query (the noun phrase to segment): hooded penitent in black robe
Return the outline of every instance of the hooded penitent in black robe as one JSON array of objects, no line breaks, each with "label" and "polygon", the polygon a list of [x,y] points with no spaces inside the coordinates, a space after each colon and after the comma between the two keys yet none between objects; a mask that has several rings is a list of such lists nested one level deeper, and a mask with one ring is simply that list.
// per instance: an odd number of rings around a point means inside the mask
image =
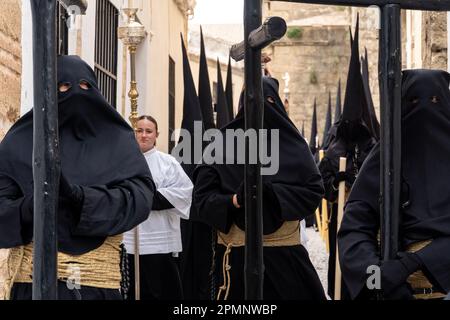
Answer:
[{"label": "hooded penitent in black robe", "polygon": [[[323,179],[325,190],[325,198],[331,203],[331,211],[328,224],[330,250],[328,274],[328,293],[330,297],[334,298],[335,269],[336,255],[337,209],[338,185],[341,180],[345,180],[347,190],[350,190],[357,175],[364,161],[376,143],[376,137],[380,135],[373,132],[372,123],[378,123],[374,112],[370,112],[367,101],[371,101],[371,97],[365,97],[371,91],[365,91],[361,71],[361,67],[359,51],[359,23],[357,23],[354,40],[352,42],[352,51],[349,68],[343,111],[339,119],[335,119],[335,123],[329,131],[329,135],[327,143],[324,147],[325,155],[320,164],[319,167]],[[339,158],[344,157],[348,160],[345,175],[339,175]],[[342,298],[346,298],[344,282]]]},{"label": "hooded penitent in black robe", "polygon": [[[317,164],[319,160],[319,149],[318,136],[317,113],[317,107],[316,98],[314,101],[313,112],[313,114],[311,126],[311,137],[309,143],[309,147],[314,159]],[[306,227],[310,227],[315,226],[317,231],[317,223],[315,214],[310,216],[306,217],[305,222]]]},{"label": "hooded penitent in black robe", "polygon": [[[181,220],[182,250],[180,257],[180,272],[182,281],[184,298],[188,300],[210,300],[210,281],[209,272],[211,268],[212,260],[212,250],[211,246],[212,238],[212,231],[210,227],[202,222],[195,221],[195,207],[191,205],[190,220]],[[200,63],[199,94],[201,94],[200,101],[197,96],[188,58],[186,49],[182,40],[184,80],[184,99],[182,128],[188,131],[191,135],[191,150],[194,150],[195,144],[195,138],[203,134],[204,129],[212,129],[214,125],[212,105],[207,67],[207,62],[204,48],[203,35]],[[194,151],[189,163],[182,163],[182,167],[191,180],[197,161],[194,156]],[[195,122],[202,123],[201,130],[195,131]]]},{"label": "hooded penitent in black robe", "polygon": [[230,55],[228,63],[227,78],[226,83],[225,94],[227,98],[227,104],[229,112],[229,117],[230,121],[234,119],[234,114],[233,93],[233,77],[232,72],[231,57]]},{"label": "hooded penitent in black robe", "polygon": [[217,98],[216,108],[217,116],[217,121],[216,125],[219,129],[225,126],[230,123],[233,118],[231,117],[230,110],[228,106],[227,98],[226,94],[224,90],[222,76],[221,68],[219,60],[217,60]]},{"label": "hooded penitent in black robe", "polygon": [[[404,252],[410,244],[431,239],[432,243],[416,253],[422,264],[421,269],[436,289],[445,292],[450,291],[450,187],[448,181],[450,169],[450,98],[449,86],[450,76],[447,72],[434,70],[408,70],[403,72],[402,95],[402,152],[401,173],[402,177],[399,250]],[[340,261],[343,277],[353,299],[363,296],[369,291],[364,289],[367,277],[367,266],[381,264],[377,236],[380,229],[380,207],[379,203],[380,185],[380,147],[378,143],[363,166],[350,194],[345,210],[344,218],[338,237]],[[407,297],[392,295],[392,299]]]},{"label": "hooded penitent in black robe", "polygon": [[[267,235],[277,231],[285,221],[299,221],[315,212],[323,193],[321,178],[308,146],[288,116],[279,97],[277,81],[271,78],[263,78],[264,99],[264,128],[270,130],[279,129],[279,169],[275,175],[263,176],[263,233]],[[232,202],[233,195],[237,193],[244,180],[244,164],[236,164],[235,149],[229,151],[225,143],[223,159],[235,164],[216,164],[199,166],[194,173],[194,202],[197,208],[198,218],[215,228],[222,233],[228,233],[233,225],[241,230],[245,230],[245,209],[235,209]],[[300,244],[292,246],[264,247],[265,272],[264,277],[264,299],[325,299],[324,292],[316,272],[304,247]],[[229,299],[244,299],[244,247],[234,247],[229,256],[231,279]],[[216,261],[215,272],[218,278],[218,285],[223,284],[222,267],[225,247],[219,244],[215,253]],[[221,130],[224,135],[226,130],[244,129],[244,108],[241,107],[236,119]],[[268,132],[268,150],[271,149],[271,133]],[[207,147],[205,154],[209,153]]]},{"label": "hooded penitent in black robe", "polygon": [[331,93],[329,93],[329,99],[326,117],[325,125],[323,134],[322,147],[328,145],[329,141],[329,136],[330,138],[329,132],[331,128],[332,124],[332,112],[331,97]]},{"label": "hooded penitent in black robe", "polygon": [[[99,91],[94,71],[77,56],[58,57],[58,84],[67,83],[72,87],[65,93],[58,92],[58,112],[60,145],[61,172],[68,182],[81,190],[82,202],[77,206],[67,202],[60,190],[57,228],[59,252],[77,256],[82,255],[100,247],[107,237],[124,233],[147,219],[152,205],[154,186],[149,169],[135,139],[133,130],[105,100]],[[33,184],[32,161],[33,137],[33,109],[12,127],[0,145],[0,248],[10,248],[30,244],[33,238]],[[13,298],[31,299],[31,285],[21,285],[21,289]],[[89,291],[87,295],[97,298],[114,298],[116,294],[100,293],[95,297]],[[89,90],[81,89],[80,84],[81,80],[89,84]],[[61,297],[67,296],[64,292],[60,292]]]},{"label": "hooded penitent in black robe", "polygon": [[341,110],[341,81],[339,78],[337,94],[336,98],[336,102],[334,118],[334,122],[336,122],[340,119],[342,111]]},{"label": "hooded penitent in black robe", "polygon": [[198,98],[200,105],[203,122],[205,131],[216,127],[214,121],[214,114],[210,83],[210,80],[208,70],[208,64],[206,56],[206,52],[203,33],[201,28],[201,46],[199,66],[198,94]]}]

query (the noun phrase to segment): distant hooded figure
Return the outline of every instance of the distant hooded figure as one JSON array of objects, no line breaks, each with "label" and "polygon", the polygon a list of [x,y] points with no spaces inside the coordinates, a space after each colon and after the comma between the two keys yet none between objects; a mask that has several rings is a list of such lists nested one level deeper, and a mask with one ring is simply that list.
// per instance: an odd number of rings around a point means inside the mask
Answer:
[{"label": "distant hooded figure", "polygon": [[[135,140],[133,130],[105,100],[99,91],[94,71],[77,56],[58,57],[58,110],[61,171],[57,232],[58,240],[58,295],[61,300],[82,299],[121,299],[121,273],[120,266],[122,234],[147,219],[151,208],[155,189],[150,172]],[[33,205],[33,171],[32,160],[33,138],[33,109],[14,125],[0,145],[0,248],[11,248],[8,266],[13,272],[8,280],[12,288],[11,296],[7,287],[7,299],[32,299]],[[73,271],[78,270],[80,277],[78,285],[74,290],[69,290],[66,281],[74,278]]]},{"label": "distant hooded figure", "polygon": [[317,117],[317,106],[316,99],[314,100],[313,113],[311,127],[311,137],[309,142],[309,146],[312,154],[313,156],[316,160],[317,163],[318,161],[318,152],[320,147],[319,147]]},{"label": "distant hooded figure", "polygon": [[[325,296],[319,279],[306,250],[300,243],[300,220],[315,213],[323,193],[321,178],[306,142],[289,118],[278,95],[278,85],[275,79],[263,77],[264,103],[264,128],[270,130],[267,134],[269,151],[273,142],[279,151],[279,169],[276,174],[263,176],[263,210],[264,260],[265,269],[264,280],[264,299],[278,299],[323,300]],[[194,202],[197,208],[198,218],[218,230],[218,243],[215,254],[216,260],[214,272],[217,276],[219,288],[217,298],[221,299],[240,300],[244,298],[244,256],[245,222],[244,165],[236,163],[236,146],[231,147],[225,138],[225,143],[222,155],[228,164],[199,165],[194,174]],[[244,109],[242,105],[235,119],[221,130],[224,136],[226,132],[244,129]],[[271,130],[279,130],[279,143],[271,141]],[[222,151],[216,149],[216,154]],[[237,148],[244,147],[238,144]]]},{"label": "distant hooded figure", "polygon": [[380,144],[376,146],[364,164],[350,194],[345,210],[344,217],[338,236],[340,261],[343,277],[352,299],[371,299],[376,291],[366,288],[367,270],[368,266],[381,266],[381,289],[385,299],[442,298],[450,291],[450,187],[448,180],[450,173],[450,94],[449,90],[450,74],[444,71],[432,70],[408,70],[403,72],[402,89],[402,126],[401,197],[399,241],[399,251],[397,259],[381,262],[379,243],[377,239],[380,229],[380,208],[379,204],[380,186]]},{"label": "distant hooded figure", "polygon": [[[209,226],[193,219],[195,207],[191,205],[189,220],[181,219],[182,251],[180,254],[180,272],[182,281],[183,293],[183,298],[187,300],[208,300],[211,298],[210,287],[210,277],[209,272],[211,268],[212,260],[212,234],[213,232]],[[191,180],[193,180],[193,173],[198,162],[201,159],[201,151],[199,154],[199,159],[196,158],[195,148],[197,143],[195,137],[199,136],[202,137],[205,130],[209,130],[215,127],[214,123],[212,105],[207,67],[207,62],[204,47],[204,42],[202,37],[199,86],[199,93],[200,97],[197,96],[194,82],[186,48],[182,39],[183,67],[184,91],[182,128],[190,133],[190,143],[191,155],[189,161],[182,161],[181,165],[184,170]]]},{"label": "distant hooded figure", "polygon": [[[329,258],[328,285],[328,294],[334,298],[336,237],[337,227],[337,208],[338,188],[340,181],[345,181],[347,194],[349,192],[363,163],[376,143],[379,135],[375,133],[372,127],[372,123],[378,122],[374,113],[369,110],[368,102],[372,98],[365,96],[371,92],[364,89],[359,50],[359,23],[357,22],[355,37],[352,41],[352,51],[349,68],[343,110],[340,118],[335,120],[335,123],[329,131],[328,140],[324,146],[324,157],[319,165],[325,188],[325,197],[331,204],[331,213],[328,226],[330,254]],[[339,173],[339,165],[340,157],[347,158],[346,169],[344,173]],[[347,297],[345,285],[342,285],[342,299]]]}]

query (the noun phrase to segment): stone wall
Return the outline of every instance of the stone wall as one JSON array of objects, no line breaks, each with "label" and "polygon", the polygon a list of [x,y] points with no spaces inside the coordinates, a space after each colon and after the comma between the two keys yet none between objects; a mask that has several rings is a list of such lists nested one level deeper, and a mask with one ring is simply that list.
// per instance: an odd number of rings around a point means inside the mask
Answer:
[{"label": "stone wall", "polygon": [[423,12],[422,23],[422,36],[423,44],[422,48],[423,64],[423,68],[434,68],[447,70],[447,49],[448,45],[447,32],[447,12]]},{"label": "stone wall", "polygon": [[328,102],[328,95],[331,91],[332,98],[333,116],[335,106],[338,82],[340,78],[342,82],[342,91],[341,100],[343,104],[345,92],[345,87],[351,50],[350,45],[350,28],[355,26],[358,12],[360,16],[360,54],[364,55],[364,47],[368,50],[370,76],[373,99],[377,110],[379,105],[378,74],[378,45],[379,39],[377,12],[372,9],[339,7],[279,2],[265,2],[265,16],[281,16],[288,22],[288,30],[297,29],[297,37],[293,38],[287,35],[266,50],[273,60],[269,65],[272,75],[280,80],[280,94],[284,91],[285,86],[282,77],[287,71],[291,78],[289,83],[290,95],[289,112],[292,119],[300,129],[305,122],[305,136],[309,139],[314,99],[317,98],[319,141],[322,141]]},{"label": "stone wall", "polygon": [[21,0],[2,0],[0,15],[0,141],[4,135],[19,115],[20,109],[21,85],[21,28]]},{"label": "stone wall", "polygon": [[[19,115],[20,109],[21,85],[21,14],[21,0],[2,0],[0,15],[0,142],[4,136]],[[0,266],[4,264],[8,250],[0,250]],[[4,277],[3,273],[4,269],[0,268],[0,300],[2,297],[2,288]]]},{"label": "stone wall", "polygon": [[332,104],[335,105],[338,81],[341,77],[343,85],[346,81],[346,74],[349,62],[350,51],[348,27],[302,27],[303,32],[302,39],[297,41],[284,40],[267,50],[273,61],[268,65],[273,76],[280,80],[280,92],[284,91],[283,75],[288,72],[290,76],[290,82],[289,86],[290,92],[289,107],[290,117],[300,129],[305,120],[305,137],[310,138],[310,131],[314,99],[317,99],[318,122],[320,137],[322,134],[328,102],[328,92],[332,93]]}]

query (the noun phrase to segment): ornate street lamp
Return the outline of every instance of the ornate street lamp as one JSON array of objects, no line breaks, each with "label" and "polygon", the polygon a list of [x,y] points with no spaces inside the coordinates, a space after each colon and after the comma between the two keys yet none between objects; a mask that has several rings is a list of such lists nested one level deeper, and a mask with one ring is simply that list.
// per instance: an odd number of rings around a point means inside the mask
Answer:
[{"label": "ornate street lamp", "polygon": [[131,114],[129,119],[134,129],[135,127],[138,116],[137,110],[139,93],[137,89],[135,61],[137,47],[142,43],[147,34],[145,28],[137,19],[137,12],[142,10],[142,0],[123,0],[122,4],[121,13],[126,23],[118,28],[118,36],[130,52],[131,76],[130,89],[128,95],[131,102]]}]

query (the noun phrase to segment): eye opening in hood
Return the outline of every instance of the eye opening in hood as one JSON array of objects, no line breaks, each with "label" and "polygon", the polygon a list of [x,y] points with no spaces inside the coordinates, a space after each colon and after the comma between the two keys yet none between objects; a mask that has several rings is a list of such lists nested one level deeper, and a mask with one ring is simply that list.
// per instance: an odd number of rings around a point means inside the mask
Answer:
[{"label": "eye opening in hood", "polygon": [[83,90],[87,91],[91,89],[92,87],[92,85],[88,80],[82,79],[79,82],[79,87]]},{"label": "eye opening in hood", "polygon": [[66,81],[67,82],[62,82],[58,84],[58,91],[61,93],[65,93],[69,91],[72,87],[72,84],[71,83]]}]

